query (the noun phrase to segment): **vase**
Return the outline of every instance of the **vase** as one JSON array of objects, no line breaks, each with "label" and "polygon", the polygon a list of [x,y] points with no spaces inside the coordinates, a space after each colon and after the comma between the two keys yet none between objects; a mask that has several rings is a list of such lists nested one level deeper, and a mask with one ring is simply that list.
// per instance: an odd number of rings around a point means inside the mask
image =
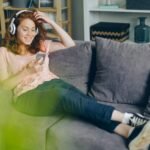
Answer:
[{"label": "vase", "polygon": [[139,17],[139,25],[135,26],[134,32],[135,34],[134,35],[134,39],[136,43],[145,43],[149,42],[150,38],[150,27],[149,26],[145,24],[146,17]]}]

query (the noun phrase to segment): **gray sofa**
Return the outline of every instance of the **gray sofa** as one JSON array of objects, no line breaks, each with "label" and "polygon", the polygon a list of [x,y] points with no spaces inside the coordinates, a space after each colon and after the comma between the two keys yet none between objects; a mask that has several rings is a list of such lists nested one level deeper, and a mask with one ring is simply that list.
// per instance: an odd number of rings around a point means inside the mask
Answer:
[{"label": "gray sofa", "polygon": [[[96,42],[77,42],[77,46],[68,49],[55,52],[50,55],[50,70],[57,74],[65,81],[74,85],[86,94],[94,97],[98,102],[114,106],[117,109],[121,111],[136,112],[144,113],[149,118],[149,107],[150,103],[148,91],[149,89],[149,80],[150,64],[148,58],[150,55],[150,48],[148,44],[143,45],[131,44],[126,43],[122,44],[112,41],[99,38]],[[11,104],[12,92],[10,91],[5,91],[1,89],[0,92],[0,130],[1,128],[0,137],[0,149],[3,150],[93,150],[127,150],[126,141],[118,135],[109,133],[86,121],[76,117],[65,114],[57,114],[54,116],[33,116],[20,112],[13,108]],[[104,61],[110,62],[108,64]],[[117,61],[116,57],[119,58]]]}]

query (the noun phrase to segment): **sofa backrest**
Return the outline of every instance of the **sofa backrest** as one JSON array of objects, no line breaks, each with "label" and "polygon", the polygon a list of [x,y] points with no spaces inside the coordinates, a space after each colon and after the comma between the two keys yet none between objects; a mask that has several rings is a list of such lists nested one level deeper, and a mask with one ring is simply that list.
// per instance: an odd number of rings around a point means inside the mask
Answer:
[{"label": "sofa backrest", "polygon": [[148,93],[149,85],[148,87],[149,81],[150,65],[149,61],[150,55],[150,48],[149,44],[121,43],[110,40],[102,39],[101,40],[94,42],[76,41],[77,46],[52,53],[50,56],[50,69],[59,76],[67,82],[72,84],[88,95],[95,97],[99,101],[103,101],[115,103],[140,104],[145,105],[148,100],[149,91]]},{"label": "sofa backrest", "polygon": [[51,53],[49,57],[50,59],[50,70],[60,77],[62,79],[75,86],[81,90],[82,92],[87,93],[88,89],[89,74],[91,65],[92,56],[91,43],[89,42],[78,41],[76,46],[72,47],[62,50]]}]

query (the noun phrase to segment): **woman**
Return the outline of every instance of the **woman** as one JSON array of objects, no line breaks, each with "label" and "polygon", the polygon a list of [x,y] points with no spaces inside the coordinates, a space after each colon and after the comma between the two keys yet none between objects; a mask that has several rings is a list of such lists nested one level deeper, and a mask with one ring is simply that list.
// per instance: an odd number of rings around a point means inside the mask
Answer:
[{"label": "woman", "polygon": [[[141,149],[147,147],[150,143],[150,121],[149,121],[141,115],[128,113],[123,113],[116,110],[112,106],[108,106],[98,103],[92,98],[85,95],[80,91],[73,86],[68,84],[63,81],[49,70],[49,65],[48,54],[54,51],[73,46],[75,45],[74,41],[71,38],[62,28],[49,18],[42,12],[34,11],[22,10],[17,13],[10,21],[9,29],[4,40],[4,47],[0,47],[0,83],[2,87],[7,88],[13,90],[14,94],[14,99],[13,103],[15,108],[25,113],[32,115],[53,115],[53,113],[68,113],[77,116],[86,120],[109,132],[116,133],[128,139],[128,146],[130,150]],[[53,42],[49,40],[45,40],[45,36],[46,32],[42,26],[43,23],[46,23],[56,31],[60,37],[61,42]],[[45,53],[44,57],[38,57],[41,52]]]}]

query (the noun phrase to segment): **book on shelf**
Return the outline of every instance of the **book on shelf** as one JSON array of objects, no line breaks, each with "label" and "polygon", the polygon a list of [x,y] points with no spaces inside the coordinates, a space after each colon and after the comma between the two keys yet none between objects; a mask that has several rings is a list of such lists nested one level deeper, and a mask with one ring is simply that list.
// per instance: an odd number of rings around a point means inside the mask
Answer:
[{"label": "book on shelf", "polygon": [[30,8],[34,6],[35,4],[34,0],[29,0],[29,2],[27,4],[27,8]]}]

